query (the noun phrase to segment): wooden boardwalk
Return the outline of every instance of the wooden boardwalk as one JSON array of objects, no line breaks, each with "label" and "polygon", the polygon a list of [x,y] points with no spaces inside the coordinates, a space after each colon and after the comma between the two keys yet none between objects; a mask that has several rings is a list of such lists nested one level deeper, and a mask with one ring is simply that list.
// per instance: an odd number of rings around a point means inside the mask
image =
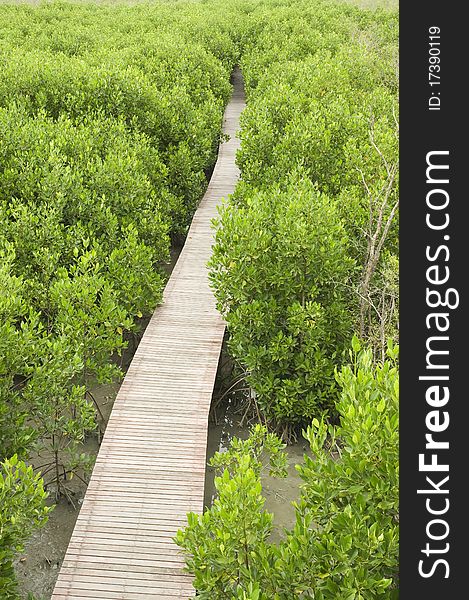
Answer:
[{"label": "wooden boardwalk", "polygon": [[51,599],[170,600],[193,597],[192,577],[183,572],[184,558],[172,540],[178,529],[186,524],[186,512],[201,512],[203,507],[208,415],[225,325],[216,309],[214,297],[209,288],[206,265],[210,255],[213,235],[210,223],[220,199],[233,192],[239,174],[234,162],[239,141],[235,137],[244,103],[244,93],[240,72],[234,72],[234,93],[225,113],[224,130],[232,139],[221,145],[217,162],[207,191],[194,217],[186,242],[166,287],[163,303],[155,312],[142,339],[117,396],[92,475]]}]

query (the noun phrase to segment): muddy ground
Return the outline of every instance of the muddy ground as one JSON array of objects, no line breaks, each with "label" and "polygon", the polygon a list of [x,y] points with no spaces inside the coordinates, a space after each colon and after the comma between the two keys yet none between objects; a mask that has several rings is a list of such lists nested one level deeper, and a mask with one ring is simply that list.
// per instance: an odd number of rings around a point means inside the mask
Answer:
[{"label": "muddy ground", "polygon": [[[303,455],[309,451],[307,442],[302,439],[287,446],[286,450],[288,465],[286,478],[279,478],[270,476],[266,473],[262,474],[261,479],[263,494],[266,500],[264,507],[266,511],[274,514],[273,530],[269,540],[275,543],[284,537],[285,528],[291,528],[295,522],[295,511],[291,501],[298,500],[301,481],[295,466],[303,461]],[[217,450],[222,452],[227,449],[232,438],[236,437],[246,439],[249,433],[249,427],[247,423],[239,424],[242,419],[242,413],[230,408],[229,401],[220,414],[220,409],[217,416],[217,425],[213,420],[213,415],[209,424],[207,454],[207,462]],[[204,502],[205,506],[210,506],[215,496],[214,471],[211,467],[207,465],[205,484],[205,495]]]},{"label": "muddy ground", "polygon": [[[86,484],[75,476],[67,485],[71,497],[70,501],[64,498],[59,501],[50,515],[47,523],[44,528],[34,533],[26,545],[25,550],[16,562],[16,572],[22,594],[32,593],[39,600],[49,600],[53,590],[60,566],[66,551],[86,489]],[[106,421],[108,420],[120,383],[95,386],[92,391],[95,398]],[[96,456],[99,446],[97,434],[92,434],[83,445],[83,451]],[[41,459],[33,456],[31,462],[35,467]],[[54,504],[53,497],[49,498],[49,505]]]}]

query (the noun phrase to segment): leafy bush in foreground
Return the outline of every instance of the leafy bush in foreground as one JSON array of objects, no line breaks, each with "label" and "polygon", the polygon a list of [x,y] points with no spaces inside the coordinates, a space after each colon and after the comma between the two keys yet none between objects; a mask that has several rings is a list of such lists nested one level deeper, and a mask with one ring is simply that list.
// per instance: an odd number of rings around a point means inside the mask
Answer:
[{"label": "leafy bush in foreground", "polygon": [[237,468],[231,473],[227,470],[216,481],[218,496],[213,506],[201,516],[190,514],[187,528],[178,534],[176,541],[186,552],[188,570],[195,575],[195,585],[201,597],[214,600],[244,598],[263,600],[291,600],[294,596],[316,600],[393,600],[398,598],[398,400],[399,378],[397,362],[398,348],[389,344],[387,360],[375,366],[370,349],[361,349],[358,340],[354,337],[351,364],[343,367],[336,375],[341,391],[337,407],[341,423],[335,427],[315,419],[304,435],[310,444],[311,455],[305,455],[303,464],[297,467],[304,483],[296,507],[296,525],[277,546],[268,542],[268,536],[272,526],[272,515],[264,513],[258,461],[252,452],[252,444],[235,442],[235,448],[222,455],[215,455],[215,464],[226,465],[235,452]]},{"label": "leafy bush in foreground", "polygon": [[261,493],[260,473],[263,467],[262,461],[269,463],[270,475],[285,476],[286,456],[282,450],[284,446],[276,436],[268,433],[264,427],[257,425],[252,430],[248,441],[234,438],[228,451],[215,454],[210,463],[220,475],[214,478],[218,495],[211,509],[205,511],[203,516],[191,512],[188,516],[189,527],[178,532],[176,543],[185,549],[189,556],[187,560],[188,569],[195,575],[194,587],[198,590],[201,599],[244,598],[243,592],[249,592],[249,598],[259,591],[258,582],[258,569],[264,560],[269,560],[268,537],[272,529],[273,516],[263,510],[265,500]]},{"label": "leafy bush in foreground", "polygon": [[389,345],[386,362],[374,366],[371,349],[361,350],[357,338],[353,342],[354,351],[351,355],[351,364],[342,368],[337,377],[341,392],[337,407],[340,418],[340,426],[330,426],[323,420],[315,420],[306,433],[313,456],[306,456],[298,470],[304,483],[297,509],[297,524],[287,537],[278,566],[289,573],[294,587],[309,590],[309,597],[323,600],[335,600],[339,597],[361,600],[393,599],[398,597],[399,463],[398,429],[399,421],[399,374],[397,364],[398,347]]},{"label": "leafy bush in foreground", "polygon": [[32,467],[28,467],[14,455],[10,460],[6,460],[0,463],[0,587],[3,600],[17,600],[18,596],[13,566],[14,557],[22,550],[23,544],[35,529],[43,526],[47,520],[47,516],[51,509],[45,506],[45,500],[47,496],[43,489],[42,480],[39,475],[34,475]]}]

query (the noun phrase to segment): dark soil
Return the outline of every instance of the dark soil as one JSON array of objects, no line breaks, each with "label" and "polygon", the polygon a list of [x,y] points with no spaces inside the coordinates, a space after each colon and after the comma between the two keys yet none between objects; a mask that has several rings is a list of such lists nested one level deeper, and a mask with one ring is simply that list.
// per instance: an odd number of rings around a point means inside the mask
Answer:
[{"label": "dark soil", "polygon": [[[34,594],[36,600],[50,600],[59,570],[69,542],[87,486],[76,477],[66,484],[72,500],[61,498],[50,515],[47,523],[44,528],[34,533],[27,543],[23,554],[17,559],[15,567],[21,593],[26,597],[28,593]],[[107,423],[120,383],[96,386],[92,392]],[[88,438],[83,445],[83,451],[96,456],[99,448],[97,434]],[[35,467],[43,458],[33,457],[30,462]],[[49,505],[54,504],[52,492],[49,501]]]}]

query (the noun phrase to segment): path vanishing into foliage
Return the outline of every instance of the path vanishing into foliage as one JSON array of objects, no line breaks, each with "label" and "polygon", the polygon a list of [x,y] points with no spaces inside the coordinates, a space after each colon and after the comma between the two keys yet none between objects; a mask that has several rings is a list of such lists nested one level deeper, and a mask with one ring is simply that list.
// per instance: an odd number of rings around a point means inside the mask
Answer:
[{"label": "path vanishing into foliage", "polygon": [[235,137],[244,103],[244,90],[240,71],[233,73],[234,92],[225,112],[223,131],[231,138],[222,144],[208,189],[195,214],[183,249],[166,287],[162,305],[157,308],[146,330],[117,396],[76,525],[52,596],[52,600],[62,600],[66,598],[128,600],[187,598],[194,595],[191,577],[183,571],[184,558],[172,539],[178,529],[186,524],[186,513],[203,511],[208,416],[225,325],[216,309],[215,300],[209,286],[207,265],[213,241],[211,222],[221,199],[234,191],[239,174],[234,159],[240,141]]}]

